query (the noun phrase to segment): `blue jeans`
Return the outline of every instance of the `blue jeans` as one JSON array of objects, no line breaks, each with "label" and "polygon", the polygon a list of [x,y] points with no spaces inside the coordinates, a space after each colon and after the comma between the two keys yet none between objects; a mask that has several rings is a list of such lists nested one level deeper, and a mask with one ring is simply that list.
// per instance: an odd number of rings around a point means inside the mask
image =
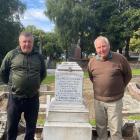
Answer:
[{"label": "blue jeans", "polygon": [[39,98],[37,94],[35,97],[23,99],[14,97],[14,95],[10,94],[9,95],[7,110],[7,140],[16,140],[18,132],[18,126],[21,116],[22,112],[24,112],[24,116],[26,124],[25,135],[25,139],[23,140],[34,140],[34,138],[36,127],[37,120],[39,108]]}]

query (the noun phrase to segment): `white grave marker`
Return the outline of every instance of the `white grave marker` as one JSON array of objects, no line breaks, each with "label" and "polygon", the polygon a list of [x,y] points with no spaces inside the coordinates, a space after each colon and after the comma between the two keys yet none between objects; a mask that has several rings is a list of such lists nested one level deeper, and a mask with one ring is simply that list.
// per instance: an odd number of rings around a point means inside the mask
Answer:
[{"label": "white grave marker", "polygon": [[55,97],[56,101],[65,102],[78,103],[82,103],[82,94],[83,78],[83,72],[79,65],[77,65],[74,63],[69,64],[65,63],[63,64],[58,66],[57,70],[56,71],[55,76],[56,80],[55,81]]}]

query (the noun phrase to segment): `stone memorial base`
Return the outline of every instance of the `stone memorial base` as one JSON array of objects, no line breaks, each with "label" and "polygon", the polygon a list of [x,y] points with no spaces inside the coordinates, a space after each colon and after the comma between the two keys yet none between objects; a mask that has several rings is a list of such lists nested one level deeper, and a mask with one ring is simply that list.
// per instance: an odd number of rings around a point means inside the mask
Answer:
[{"label": "stone memorial base", "polygon": [[78,122],[83,123],[88,122],[88,111],[82,103],[77,103],[79,104],[73,103],[74,104],[66,103],[61,103],[56,101],[52,101],[49,107],[49,111],[48,113],[49,115],[47,117],[47,121],[50,122]]},{"label": "stone memorial base", "polygon": [[43,140],[91,140],[91,134],[92,136],[91,131],[92,133],[91,129],[91,126],[87,123],[80,123],[64,122],[46,122],[43,130]]},{"label": "stone memorial base", "polygon": [[88,111],[83,104],[71,104],[71,105],[67,103],[61,103],[54,101],[50,104],[48,115],[46,119],[47,120],[44,126],[43,131],[43,140],[91,140],[92,132],[92,127],[88,122]]}]

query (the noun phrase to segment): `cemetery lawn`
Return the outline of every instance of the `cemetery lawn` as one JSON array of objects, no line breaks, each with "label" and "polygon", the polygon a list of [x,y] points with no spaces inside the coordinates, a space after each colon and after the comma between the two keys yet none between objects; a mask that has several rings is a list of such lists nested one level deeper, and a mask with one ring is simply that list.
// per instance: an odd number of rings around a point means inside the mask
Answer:
[{"label": "cemetery lawn", "polygon": [[[55,75],[47,75],[47,77],[43,80],[42,84],[50,84],[54,83],[55,79]],[[140,75],[140,69],[132,69],[132,75]],[[84,73],[84,78],[88,78],[88,72],[86,70]]]},{"label": "cemetery lawn", "polygon": [[132,69],[132,75],[140,75],[140,69]]},{"label": "cemetery lawn", "polygon": [[[89,79],[88,73],[86,70],[84,73],[84,82],[83,91],[83,95],[85,102],[85,103],[89,110],[89,121],[90,119],[89,123],[93,126],[97,125],[96,124],[95,118],[94,114],[95,116],[94,110],[93,103],[92,84]],[[44,84],[51,85],[53,90],[54,86],[55,86],[55,75],[47,75],[47,76],[43,81],[42,83]],[[131,115],[133,116],[129,116],[125,119],[129,120],[133,120],[131,121],[135,120],[139,121],[140,119],[140,115],[133,115],[135,116]],[[136,75],[136,76],[140,75],[140,69],[134,69],[133,67],[132,71],[132,75]],[[40,120],[42,119],[38,120],[38,124],[42,125],[44,122],[44,120]]]},{"label": "cemetery lawn", "polygon": [[135,115],[131,116],[128,116],[127,119],[130,120],[140,121],[140,115]]},{"label": "cemetery lawn", "polygon": [[42,118],[38,118],[37,123],[38,126],[44,126],[46,120]]},{"label": "cemetery lawn", "polygon": [[[47,75],[45,79],[43,80],[42,84],[51,84],[55,82],[55,75]],[[88,72],[84,72],[84,78],[88,78]]]},{"label": "cemetery lawn", "polygon": [[93,126],[97,125],[96,124],[96,120],[94,119],[90,120],[89,123]]},{"label": "cemetery lawn", "polygon": [[[131,115],[127,117],[126,116],[127,120],[137,121],[140,121],[140,115]],[[96,120],[94,119],[92,119],[88,122],[93,126],[97,125],[96,124]]]},{"label": "cemetery lawn", "polygon": [[42,84],[50,84],[54,83],[55,79],[55,75],[50,75],[46,76],[47,77],[43,80]]}]

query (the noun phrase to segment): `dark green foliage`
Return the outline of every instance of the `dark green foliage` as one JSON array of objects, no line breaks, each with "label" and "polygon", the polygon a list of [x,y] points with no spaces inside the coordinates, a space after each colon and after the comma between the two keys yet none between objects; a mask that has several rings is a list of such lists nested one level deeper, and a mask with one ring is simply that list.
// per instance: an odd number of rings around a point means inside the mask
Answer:
[{"label": "dark green foliage", "polygon": [[0,59],[2,59],[8,51],[16,47],[17,45],[18,37],[19,33],[23,27],[22,26],[20,22],[19,15],[23,13],[25,9],[25,6],[21,1],[17,0],[0,0]]},{"label": "dark green foliage", "polygon": [[47,9],[45,13],[55,24],[56,26],[56,30],[60,36],[61,40],[62,43],[63,41],[63,46],[66,50],[71,47],[71,43],[77,43],[79,36],[82,40],[82,51],[88,53],[86,54],[91,53],[92,47],[93,46],[92,41],[94,39],[99,35],[103,35],[108,36],[111,42],[112,49],[116,51],[116,50],[121,48],[125,46],[126,48],[126,53],[128,53],[129,49],[129,45],[130,37],[132,37],[132,35],[133,31],[138,29],[140,26],[140,0],[46,0],[46,3]]}]

